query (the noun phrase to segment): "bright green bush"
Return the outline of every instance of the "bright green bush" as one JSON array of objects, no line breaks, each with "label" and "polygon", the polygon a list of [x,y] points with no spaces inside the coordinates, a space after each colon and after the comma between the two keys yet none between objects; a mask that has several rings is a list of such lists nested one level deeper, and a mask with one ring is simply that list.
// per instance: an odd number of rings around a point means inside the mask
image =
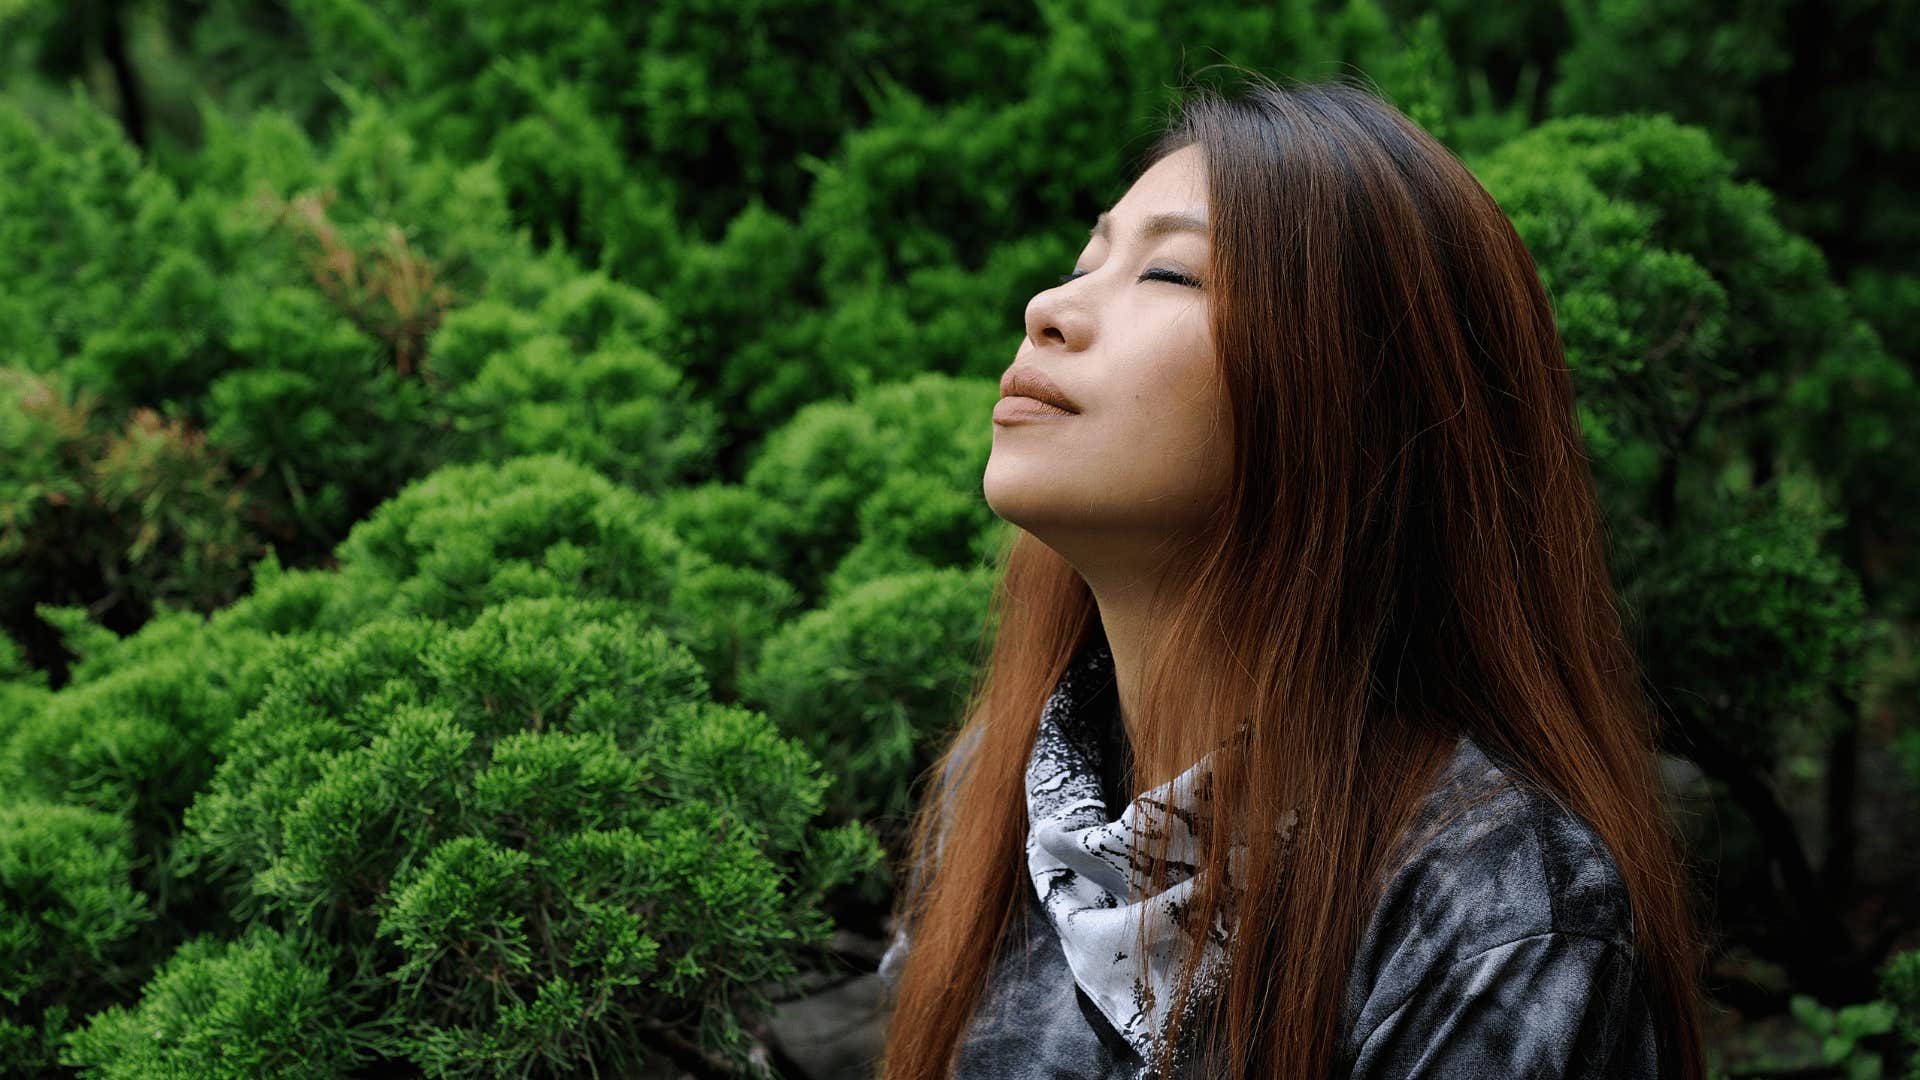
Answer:
[{"label": "bright green bush", "polygon": [[[743,1061],[747,1045],[737,1025],[767,1008],[766,990],[794,972],[804,949],[822,944],[831,926],[818,909],[826,892],[873,867],[879,853],[863,826],[814,827],[828,782],[813,759],[758,714],[712,702],[699,663],[627,603],[550,597],[511,600],[482,610],[469,626],[408,617],[380,618],[276,668],[267,695],[236,727],[231,752],[186,816],[188,849],[229,886],[233,910],[258,925],[313,934],[348,958],[323,969],[335,992],[309,988],[334,1025],[391,1029],[383,1054],[412,1061],[433,1075],[522,1075],[527,1068],[632,1071],[670,1029]],[[152,994],[135,1021],[108,1020],[87,1045],[107,1074],[142,1059],[124,1033],[164,1027],[171,1008]],[[375,972],[387,986],[356,1013],[336,993]],[[165,1053],[196,1055],[192,1026]],[[244,994],[233,1008],[257,1012]]]},{"label": "bright green bush", "polygon": [[716,696],[728,701],[739,697],[739,683],[769,640],[797,611],[801,603],[795,590],[779,578],[759,570],[722,563],[710,563],[687,574],[679,583],[677,637],[700,658],[714,685]]},{"label": "bright green bush", "polygon": [[[1473,163],[1476,173],[1498,200],[1538,261],[1541,279],[1554,297],[1568,361],[1574,370],[1586,434],[1605,468],[1617,442],[1658,439],[1680,428],[1689,412],[1742,390],[1772,393],[1847,327],[1847,313],[1812,245],[1779,227],[1765,191],[1734,179],[1731,164],[1703,131],[1655,117],[1582,117],[1550,122]],[[1635,500],[1648,497],[1642,478],[1619,471],[1607,475],[1609,493]]]},{"label": "bright green bush", "polygon": [[211,1080],[248,1080],[268,1076],[323,1080],[343,1075],[362,1060],[378,1060],[369,1046],[378,1042],[379,1030],[354,1021],[355,1012],[341,1007],[348,996],[333,983],[337,954],[304,934],[257,930],[234,942],[205,937],[187,942],[169,958],[145,988],[136,1007],[114,1006],[96,1013],[71,1039],[60,1060],[102,1080],[196,1077]]},{"label": "bright green bush", "polygon": [[650,498],[614,485],[594,471],[559,458],[543,457],[445,468],[403,490],[350,532],[335,553],[348,578],[374,580],[391,589],[387,610],[444,619],[470,618],[486,605],[517,596],[586,595],[613,597],[641,604],[651,612],[665,614],[679,579],[698,564],[698,558],[652,518]]},{"label": "bright green bush", "polygon": [[1688,528],[1667,539],[1656,557],[1660,572],[1643,578],[1635,594],[1647,618],[1645,649],[1660,657],[1669,676],[1712,704],[1728,739],[1740,746],[1776,746],[1788,721],[1818,715],[1831,685],[1855,685],[1859,678],[1859,657],[1866,640],[1865,607],[1858,580],[1821,540],[1840,520],[1838,515],[1815,516],[1771,498],[1751,497],[1720,509],[1724,517],[1690,522]]},{"label": "bright green bush", "polygon": [[178,905],[196,898],[191,885],[173,881],[174,846],[182,813],[210,778],[234,720],[258,699],[281,642],[242,628],[209,633],[206,618],[190,612],[167,611],[126,640],[87,622],[82,609],[41,607],[42,616],[63,627],[68,648],[80,654],[67,685],[22,714],[0,742],[0,791],[125,817],[141,869],[139,882],[170,922],[190,922],[193,914]]},{"label": "bright green bush", "polygon": [[842,558],[826,582],[825,595],[830,601],[877,577],[917,570],[950,567],[974,568],[990,563],[998,546],[1006,541],[1015,528],[991,513],[980,493],[937,476],[915,472],[895,472],[862,502],[858,514],[858,541]]},{"label": "bright green bush", "polygon": [[460,388],[449,402],[458,430],[475,444],[460,456],[470,460],[499,460],[527,453],[560,452],[641,490],[657,490],[690,474],[707,471],[717,423],[711,409],[687,400],[678,374],[655,356],[633,345],[614,346],[579,356],[559,337],[544,337],[491,359],[472,383]]},{"label": "bright green bush", "polygon": [[[50,134],[9,104],[0,104],[0,156],[22,176],[0,199],[15,244],[0,253],[0,328],[16,351],[1,398],[0,447],[18,448],[0,472],[0,546],[12,549],[0,585],[6,626],[30,633],[29,599],[89,604],[120,630],[133,629],[160,602],[211,610],[242,592],[246,568],[270,542],[292,564],[317,562],[358,521],[407,482],[450,460],[498,461],[524,453],[562,453],[649,492],[712,476],[718,419],[677,367],[682,336],[666,306],[643,291],[582,270],[560,249],[541,257],[509,226],[506,196],[491,163],[454,164],[421,148],[376,99],[346,90],[343,128],[323,146],[273,111],[236,121],[208,111],[199,171],[187,196],[142,161],[98,108],[79,107],[73,129]],[[473,313],[444,336],[442,324],[469,308]]]},{"label": "bright green bush", "polygon": [[[1684,503],[1713,496],[1711,475],[1673,467],[1709,438],[1741,438],[1763,451],[1776,447],[1815,469],[1834,506],[1896,527],[1920,527],[1912,501],[1898,497],[1902,480],[1920,470],[1920,446],[1893,436],[1920,405],[1920,386],[1854,312],[1817,247],[1781,225],[1770,193],[1736,177],[1733,164],[1704,131],[1660,116],[1574,117],[1550,122],[1472,163],[1532,251],[1555,304],[1581,404],[1583,426],[1615,522],[1650,514],[1664,529]],[[1904,587],[1899,574],[1886,574],[1884,588]]]},{"label": "bright green bush", "polygon": [[0,633],[0,744],[4,742],[25,718],[41,708],[50,692],[46,674],[29,667],[18,645],[4,633]]},{"label": "bright green bush", "polygon": [[[649,491],[709,475],[716,422],[710,406],[693,400],[674,362],[680,334],[669,308],[649,293],[580,268],[563,250],[539,256],[509,222],[508,196],[491,161],[459,166],[419,143],[378,99],[348,92],[346,127],[325,149],[314,147],[285,117],[263,112],[240,124],[214,118],[204,157],[210,162],[206,186],[237,202],[235,230],[265,248],[273,260],[262,272],[280,288],[239,297],[240,346],[254,356],[283,351],[288,357],[229,377],[238,384],[221,395],[214,434],[247,451],[240,459],[270,471],[289,467],[319,500],[327,478],[359,478],[360,488],[340,487],[348,517],[329,516],[315,534],[338,539],[350,524],[407,481],[444,461],[497,460],[523,453],[560,452]],[[361,396],[355,433],[344,432],[327,407],[345,396]]]},{"label": "bright green bush", "polygon": [[213,297],[205,284],[211,273],[195,247],[210,225],[204,216],[185,212],[173,183],[143,167],[115,119],[83,99],[78,101],[68,130],[49,134],[10,101],[0,100],[0,173],[9,179],[0,191],[0,282],[0,340],[9,344],[5,362],[39,371],[84,352],[90,339],[141,340],[146,349],[143,403],[156,405],[178,386],[204,384],[219,359],[197,349],[212,318]]},{"label": "bright green bush", "polygon": [[126,819],[116,814],[25,799],[15,792],[0,807],[0,1061],[7,1062],[7,1075],[31,1075],[52,1067],[58,1039],[72,1024],[126,986],[140,970],[129,946],[135,933],[154,914],[131,882],[133,847]]},{"label": "bright green bush", "polygon": [[788,623],[767,643],[759,662],[743,681],[743,694],[831,768],[842,781],[831,792],[835,811],[850,817],[898,825],[912,808],[911,785],[929,764],[941,740],[953,731],[992,629],[989,619],[990,573],[985,570],[944,569],[915,571],[877,578]]},{"label": "bright green bush", "polygon": [[[715,561],[656,520],[657,501],[553,455],[444,468],[401,491],[339,544],[335,570],[284,570],[272,556],[255,566],[256,591],[210,617],[171,611],[123,639],[71,608],[41,608],[77,658],[61,691],[24,690],[25,710],[0,744],[3,785],[116,822],[143,865],[128,880],[170,931],[128,944],[128,971],[166,964],[139,1002],[102,1015],[74,1044],[75,1062],[107,1075],[225,1075],[224,1068],[266,1068],[307,1044],[326,1069],[360,1054],[408,1061],[436,1075],[561,1071],[589,1060],[618,1071],[675,1036],[740,1056],[751,1046],[742,1029],[827,933],[827,894],[880,881],[879,850],[839,788],[894,791],[898,761],[836,757],[829,772],[766,716],[712,698],[753,666],[799,604],[795,591],[763,569]],[[824,617],[866,637],[839,640],[843,650],[890,638],[902,679],[945,674],[908,697],[910,716],[880,715],[872,687],[841,688],[847,739],[908,740],[911,757],[943,720],[940,696],[967,675],[955,652],[978,633],[985,581],[948,570],[873,585]],[[277,945],[203,942],[166,955],[197,924],[181,907],[191,902],[213,926],[278,933]],[[58,1030],[29,1031],[13,1033],[46,1059]],[[228,1042],[246,1048],[235,1063],[209,1056]]]},{"label": "bright green bush", "polygon": [[720,562],[779,574],[789,566],[792,538],[804,535],[804,523],[791,507],[740,485],[715,482],[673,489],[661,494],[658,503],[659,520],[688,544]]},{"label": "bright green bush", "polygon": [[[816,403],[766,438],[744,476],[744,488],[785,508],[798,531],[786,537],[787,558],[779,568],[780,575],[813,601],[827,597],[828,577],[858,544],[885,545],[912,556],[917,565],[969,565],[989,550],[1001,524],[978,494],[992,440],[991,407],[998,395],[996,383],[926,373],[901,382],[878,385],[850,401]],[[889,519],[903,511],[923,515],[921,521],[935,526],[925,535]]]},{"label": "bright green bush", "polygon": [[446,467],[408,487],[357,526],[335,551],[339,572],[289,571],[267,565],[254,593],[220,614],[224,622],[276,633],[319,628],[340,633],[382,614],[420,615],[454,622],[470,618],[487,605],[518,597],[606,597],[630,602],[699,657],[717,694],[731,698],[738,671],[799,602],[794,590],[767,570],[717,561],[677,537],[650,497],[613,483],[592,469],[560,456],[544,456]]},{"label": "bright green bush", "polygon": [[712,474],[719,421],[712,405],[693,399],[691,386],[656,349],[673,347],[676,331],[659,301],[597,273],[579,276],[550,292],[532,312],[492,299],[455,312],[437,329],[430,347],[434,378],[447,389],[447,406],[457,438],[449,452],[460,461],[499,461],[515,455],[555,452],[592,466],[614,480],[646,492],[661,491],[692,478]]}]

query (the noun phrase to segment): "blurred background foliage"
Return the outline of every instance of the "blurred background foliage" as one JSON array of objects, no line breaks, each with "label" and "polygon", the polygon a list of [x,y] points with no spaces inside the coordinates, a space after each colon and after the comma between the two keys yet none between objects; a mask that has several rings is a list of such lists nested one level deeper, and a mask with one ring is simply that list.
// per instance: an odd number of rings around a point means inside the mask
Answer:
[{"label": "blurred background foliage", "polygon": [[990,565],[1011,535],[980,497],[997,378],[1019,345],[1023,304],[1062,272],[1177,98],[1225,62],[1284,78],[1361,77],[1460,154],[1514,219],[1555,302],[1607,517],[1614,576],[1669,729],[1666,764],[1710,932],[1711,1057],[1724,1076],[1920,1076],[1920,676],[1915,651],[1920,321],[1920,8],[1887,0],[1701,5],[1672,0],[1196,5],[1164,2],[507,4],[488,0],[0,0],[0,1058],[12,1076],[309,1075],[806,1074],[770,1033],[769,1012],[808,977],[871,970],[909,813],[989,644]]}]

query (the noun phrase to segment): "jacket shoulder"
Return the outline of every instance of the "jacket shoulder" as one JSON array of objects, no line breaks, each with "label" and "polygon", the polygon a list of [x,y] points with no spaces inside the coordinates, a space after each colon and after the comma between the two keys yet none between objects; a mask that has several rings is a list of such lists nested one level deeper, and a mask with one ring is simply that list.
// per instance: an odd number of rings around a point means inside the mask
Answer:
[{"label": "jacket shoulder", "polygon": [[1454,963],[1527,938],[1559,933],[1597,939],[1631,956],[1634,938],[1628,894],[1611,853],[1591,826],[1548,794],[1528,786],[1464,735],[1398,854],[1404,858],[1387,881],[1356,950],[1346,995],[1348,1030],[1362,1030],[1406,1000],[1424,978],[1441,973]]}]

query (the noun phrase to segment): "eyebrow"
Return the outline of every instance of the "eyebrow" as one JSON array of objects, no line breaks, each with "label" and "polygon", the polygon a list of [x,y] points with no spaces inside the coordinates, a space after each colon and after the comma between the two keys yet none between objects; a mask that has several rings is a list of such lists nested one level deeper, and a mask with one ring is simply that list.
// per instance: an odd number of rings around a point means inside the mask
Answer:
[{"label": "eyebrow", "polygon": [[[1207,221],[1203,215],[1189,211],[1161,213],[1149,216],[1142,224],[1136,236],[1136,243],[1142,243],[1168,233],[1183,231],[1192,231],[1204,234],[1208,231]],[[1111,238],[1111,220],[1109,212],[1101,212],[1096,221],[1089,238]]]}]

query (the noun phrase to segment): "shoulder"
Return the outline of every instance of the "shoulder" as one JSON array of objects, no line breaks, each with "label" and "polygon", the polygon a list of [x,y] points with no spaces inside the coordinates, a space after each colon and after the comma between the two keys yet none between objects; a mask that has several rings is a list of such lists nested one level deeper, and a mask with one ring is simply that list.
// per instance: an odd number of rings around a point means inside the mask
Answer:
[{"label": "shoulder", "polygon": [[1502,955],[1498,950],[1535,952],[1573,946],[1614,962],[1632,960],[1633,935],[1628,893],[1610,851],[1587,823],[1547,794],[1524,786],[1470,738],[1463,738],[1400,851],[1405,859],[1389,878],[1356,950],[1346,997],[1349,1030],[1367,1032],[1408,1000],[1418,987],[1475,958]]},{"label": "shoulder", "polygon": [[1564,932],[1588,934],[1631,948],[1631,918],[1625,885],[1611,852],[1589,824],[1548,794],[1527,786],[1471,739],[1463,736],[1403,848],[1404,863],[1392,874],[1375,910],[1372,929],[1384,931],[1397,925],[1420,929],[1426,942],[1463,955],[1531,933]]}]

